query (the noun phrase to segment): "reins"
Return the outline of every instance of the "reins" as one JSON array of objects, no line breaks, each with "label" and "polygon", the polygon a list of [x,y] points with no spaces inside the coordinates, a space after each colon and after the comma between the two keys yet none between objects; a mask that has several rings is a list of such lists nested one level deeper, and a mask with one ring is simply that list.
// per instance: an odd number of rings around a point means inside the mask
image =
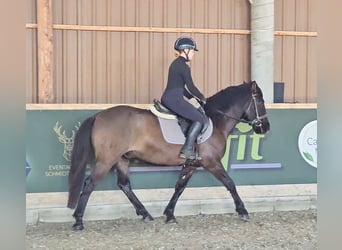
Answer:
[{"label": "reins", "polygon": [[252,121],[247,121],[249,120],[237,118],[227,114],[219,110],[216,110],[215,112],[220,114],[227,118],[230,118],[235,120],[239,122],[248,123],[250,126],[252,123]]},{"label": "reins", "polygon": [[256,93],[252,93],[252,98],[247,109],[247,112],[251,107],[253,102],[254,106],[254,109],[256,114],[256,118],[255,119],[251,121],[244,119],[234,117],[223,112],[219,110],[216,110],[216,112],[221,114],[226,117],[229,118],[236,120],[236,121],[246,123],[252,126],[253,125],[260,127],[261,125],[261,119],[263,119],[267,117],[267,116],[266,112],[265,114],[260,116],[259,113],[259,111],[257,107],[256,98],[257,94]]}]

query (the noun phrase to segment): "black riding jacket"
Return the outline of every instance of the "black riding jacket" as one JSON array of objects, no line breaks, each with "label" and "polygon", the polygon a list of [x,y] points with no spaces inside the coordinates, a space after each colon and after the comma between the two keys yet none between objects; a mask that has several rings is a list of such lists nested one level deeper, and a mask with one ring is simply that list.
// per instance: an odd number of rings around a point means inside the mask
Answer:
[{"label": "black riding jacket", "polygon": [[186,60],[183,56],[179,56],[172,62],[169,68],[167,85],[165,91],[167,91],[176,88],[183,88],[184,90],[185,84],[189,92],[189,94],[199,100],[205,100],[205,97],[203,95],[197,88],[194,84],[191,76],[190,67],[186,64]]}]

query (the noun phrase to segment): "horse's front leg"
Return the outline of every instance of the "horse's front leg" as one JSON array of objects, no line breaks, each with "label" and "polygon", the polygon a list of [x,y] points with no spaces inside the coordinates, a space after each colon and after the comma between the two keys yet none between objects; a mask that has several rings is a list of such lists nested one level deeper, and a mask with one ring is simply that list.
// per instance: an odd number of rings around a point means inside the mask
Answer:
[{"label": "horse's front leg", "polygon": [[184,164],[179,176],[179,178],[175,186],[175,191],[173,195],[163,213],[166,217],[166,223],[176,223],[176,220],[174,214],[174,210],[177,202],[180,196],[184,190],[196,167],[190,165]]},{"label": "horse's front leg", "polygon": [[144,221],[145,220],[149,221],[153,220],[153,218],[146,209],[137,197],[132,190],[130,182],[128,175],[128,169],[129,161],[127,160],[123,160],[118,163],[116,167],[118,176],[117,178],[119,187],[124,193],[135,208],[136,210],[136,214],[142,216]]},{"label": "horse's front leg", "polygon": [[234,201],[237,213],[239,214],[244,221],[248,221],[249,220],[249,216],[247,211],[240,197],[237,192],[235,183],[224,169],[221,163],[217,162],[208,165],[213,167],[205,167],[208,171],[216,177],[230,192]]}]

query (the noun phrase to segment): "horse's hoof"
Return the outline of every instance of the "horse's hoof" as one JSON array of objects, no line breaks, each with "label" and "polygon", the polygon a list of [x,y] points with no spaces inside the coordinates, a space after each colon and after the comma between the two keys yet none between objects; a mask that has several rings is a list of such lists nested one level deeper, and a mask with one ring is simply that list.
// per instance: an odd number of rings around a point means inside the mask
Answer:
[{"label": "horse's hoof", "polygon": [[248,214],[244,214],[240,215],[241,219],[246,222],[250,221],[248,220],[250,219]]},{"label": "horse's hoof", "polygon": [[147,216],[141,219],[145,222],[150,222],[154,220],[154,218],[150,215]]},{"label": "horse's hoof", "polygon": [[83,224],[79,224],[75,223],[72,228],[74,231],[82,231],[84,228]]},{"label": "horse's hoof", "polygon": [[176,218],[174,217],[170,217],[172,218],[167,218],[165,221],[165,223],[170,224],[176,224],[177,222]]}]

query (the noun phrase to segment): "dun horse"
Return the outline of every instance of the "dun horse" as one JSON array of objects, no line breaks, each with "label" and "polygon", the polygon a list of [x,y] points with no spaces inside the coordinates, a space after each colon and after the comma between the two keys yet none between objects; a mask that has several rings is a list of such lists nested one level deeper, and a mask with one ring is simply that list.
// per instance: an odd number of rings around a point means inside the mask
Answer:
[{"label": "dun horse", "polygon": [[[163,138],[158,119],[149,110],[135,108],[130,106],[122,105],[106,109],[86,119],[81,125],[76,135],[71,160],[71,165],[69,175],[69,194],[67,206],[72,209],[76,208],[73,215],[76,221],[73,226],[73,230],[83,230],[83,217],[89,197],[97,185],[112,168],[116,169],[118,187],[123,191],[135,208],[137,215],[141,215],[144,220],[153,220],[153,218],[131,189],[129,174],[129,164],[131,159],[137,159],[157,165],[182,165],[178,181],[175,186],[175,191],[164,211],[166,222],[176,222],[174,212],[176,204],[196,168],[201,166],[213,175],[227,188],[234,200],[237,213],[245,220],[249,220],[249,215],[242,201],[237,192],[235,184],[221,164],[221,159],[225,153],[227,137],[238,122],[246,122],[251,125],[255,133],[263,134],[269,131],[270,127],[265,108],[262,91],[254,80],[253,82],[243,83],[237,86],[231,86],[208,98],[204,108],[207,115],[211,118],[213,125],[213,132],[208,140],[198,145],[199,154],[202,160],[190,162],[178,157],[182,145],[167,143]],[[90,175],[86,177],[86,165],[95,159],[95,164]]]}]

